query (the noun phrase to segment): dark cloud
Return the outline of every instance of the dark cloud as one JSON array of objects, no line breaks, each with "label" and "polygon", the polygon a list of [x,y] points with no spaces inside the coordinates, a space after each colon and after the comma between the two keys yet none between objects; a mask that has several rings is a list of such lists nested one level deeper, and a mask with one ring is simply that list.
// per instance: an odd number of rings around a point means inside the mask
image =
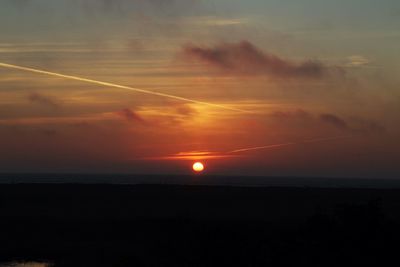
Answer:
[{"label": "dark cloud", "polygon": [[288,110],[282,111],[278,110],[273,112],[269,114],[269,116],[280,121],[287,121],[293,123],[294,121],[299,122],[304,126],[319,123],[330,125],[340,130],[349,132],[353,133],[368,134],[377,134],[384,133],[387,131],[385,127],[379,123],[372,120],[360,118],[350,118],[347,120],[335,114],[329,113],[317,114],[311,113],[302,109],[295,109],[293,110]]},{"label": "dark cloud", "polygon": [[177,106],[176,105],[176,110],[178,114],[185,116],[191,116],[197,114],[197,110],[190,106],[191,105],[186,104],[182,104]]},{"label": "dark cloud", "polygon": [[347,121],[340,117],[336,115],[332,114],[321,114],[319,118],[321,122],[327,123],[341,130],[349,131],[354,133],[373,134],[378,134],[386,132],[386,128],[379,123],[372,120],[356,118],[351,119]]},{"label": "dark cloud", "polygon": [[28,97],[28,98],[31,102],[40,104],[46,106],[56,108],[60,106],[60,105],[58,102],[58,101],[51,97],[38,93],[31,93]]},{"label": "dark cloud", "polygon": [[211,65],[225,71],[231,72],[236,74],[251,75],[266,75],[275,77],[290,78],[321,78],[331,69],[320,62],[310,60],[297,63],[290,60],[284,59],[276,55],[262,51],[248,41],[243,41],[238,43],[222,43],[213,47],[206,47],[189,44],[183,47],[183,55],[187,58]]},{"label": "dark cloud", "polygon": [[144,40],[140,39],[129,39],[127,43],[127,48],[129,51],[138,52],[138,51],[141,52],[145,50],[146,48],[146,44]]},{"label": "dark cloud", "polygon": [[366,125],[368,131],[372,132],[381,133],[386,132],[386,127],[376,122],[372,121],[368,121],[365,125]]},{"label": "dark cloud", "polygon": [[116,114],[121,117],[125,119],[130,121],[134,121],[142,123],[146,123],[146,121],[139,115],[135,112],[128,108],[124,108],[124,109],[117,111]]},{"label": "dark cloud", "polygon": [[355,131],[361,132],[364,133],[374,133],[378,134],[380,133],[384,133],[387,131],[385,126],[381,125],[381,124],[372,120],[359,119],[358,117],[358,119],[354,119],[354,123],[356,127],[355,126]]},{"label": "dark cloud", "polygon": [[349,128],[347,122],[341,118],[336,115],[332,114],[321,114],[320,116],[320,120],[323,122],[327,123],[336,127],[336,128],[343,129],[347,129]]}]

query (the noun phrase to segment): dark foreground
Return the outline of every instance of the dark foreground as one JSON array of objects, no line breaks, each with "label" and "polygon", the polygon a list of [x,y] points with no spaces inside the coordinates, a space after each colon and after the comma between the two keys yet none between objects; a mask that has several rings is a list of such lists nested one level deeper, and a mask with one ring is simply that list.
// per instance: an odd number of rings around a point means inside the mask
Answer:
[{"label": "dark foreground", "polygon": [[262,188],[156,185],[44,185],[20,184],[16,185],[0,185],[0,262],[21,261],[48,261],[57,266],[278,266],[342,266],[350,264],[354,266],[383,266],[392,261],[399,262],[398,253],[400,238],[400,189],[370,189],[272,188]]}]

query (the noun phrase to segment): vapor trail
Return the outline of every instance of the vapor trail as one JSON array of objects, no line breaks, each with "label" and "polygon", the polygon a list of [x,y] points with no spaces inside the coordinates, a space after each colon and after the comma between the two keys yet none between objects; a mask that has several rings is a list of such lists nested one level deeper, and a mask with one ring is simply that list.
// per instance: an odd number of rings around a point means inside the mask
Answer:
[{"label": "vapor trail", "polygon": [[337,136],[339,137],[335,137],[321,138],[313,139],[297,142],[293,142],[277,144],[262,146],[246,148],[239,149],[228,152],[228,154],[231,154],[245,152],[257,150],[261,150],[266,149],[275,148],[287,146],[297,145],[299,144],[314,143],[323,142],[333,140],[348,138],[352,137],[350,136]]},{"label": "vapor trail", "polygon": [[193,160],[220,159],[227,158],[240,157],[243,155],[231,155],[234,154],[238,154],[244,152],[259,150],[277,148],[302,144],[323,142],[327,141],[347,138],[351,138],[351,136],[336,136],[338,137],[319,138],[306,140],[298,142],[292,142],[262,146],[245,148],[233,150],[228,152],[208,151],[197,151],[181,152],[171,155],[152,157],[147,157],[132,159],[135,160]]},{"label": "vapor trail", "polygon": [[0,67],[25,71],[35,73],[43,74],[73,80],[85,82],[100,85],[133,91],[146,94],[169,98],[186,102],[194,103],[208,106],[237,112],[248,113],[248,111],[243,110],[229,107],[227,106],[200,101],[178,96],[154,91],[136,88],[128,86],[120,85],[112,83],[89,79],[76,76],[68,75],[37,69],[20,66],[9,64],[4,63],[0,63]]}]

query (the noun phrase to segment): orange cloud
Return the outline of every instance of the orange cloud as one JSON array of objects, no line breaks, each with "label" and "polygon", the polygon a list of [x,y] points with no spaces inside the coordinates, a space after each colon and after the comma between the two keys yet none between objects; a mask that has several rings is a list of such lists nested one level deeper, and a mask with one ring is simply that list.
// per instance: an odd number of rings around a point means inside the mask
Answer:
[{"label": "orange cloud", "polygon": [[232,155],[225,153],[220,152],[204,151],[192,151],[188,152],[181,152],[171,155],[152,157],[141,158],[140,160],[197,160],[216,159],[220,159],[229,158],[240,157],[240,155]]}]

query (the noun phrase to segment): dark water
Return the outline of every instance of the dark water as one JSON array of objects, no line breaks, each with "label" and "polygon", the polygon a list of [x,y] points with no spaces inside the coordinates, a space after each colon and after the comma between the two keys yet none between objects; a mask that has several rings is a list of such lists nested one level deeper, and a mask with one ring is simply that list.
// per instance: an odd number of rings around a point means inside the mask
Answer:
[{"label": "dark water", "polygon": [[197,185],[216,185],[239,186],[252,186],[305,187],[340,188],[400,188],[400,179],[387,179],[339,178],[313,177],[286,177],[238,176],[186,175],[148,175],[126,174],[39,174],[41,173],[31,174],[28,173],[20,174],[0,174],[0,183],[67,183],[90,184],[125,184],[129,185],[142,184],[155,184],[159,185],[166,184]]},{"label": "dark water", "polygon": [[9,263],[0,264],[0,267],[52,267],[52,265],[51,263],[35,262],[7,262]]},{"label": "dark water", "polygon": [[[398,253],[400,241],[400,188],[397,181],[358,180],[354,179],[326,179],[234,177],[96,175],[15,175],[3,175],[0,187],[0,257],[1,266],[30,267],[177,266],[347,266],[387,266],[384,261],[399,263]],[[240,187],[246,178],[245,184],[253,186]],[[186,185],[169,185],[173,183],[190,184]],[[222,182],[234,186],[221,186]],[[263,187],[259,184],[275,186]],[[202,183],[211,185],[201,187]]]}]

